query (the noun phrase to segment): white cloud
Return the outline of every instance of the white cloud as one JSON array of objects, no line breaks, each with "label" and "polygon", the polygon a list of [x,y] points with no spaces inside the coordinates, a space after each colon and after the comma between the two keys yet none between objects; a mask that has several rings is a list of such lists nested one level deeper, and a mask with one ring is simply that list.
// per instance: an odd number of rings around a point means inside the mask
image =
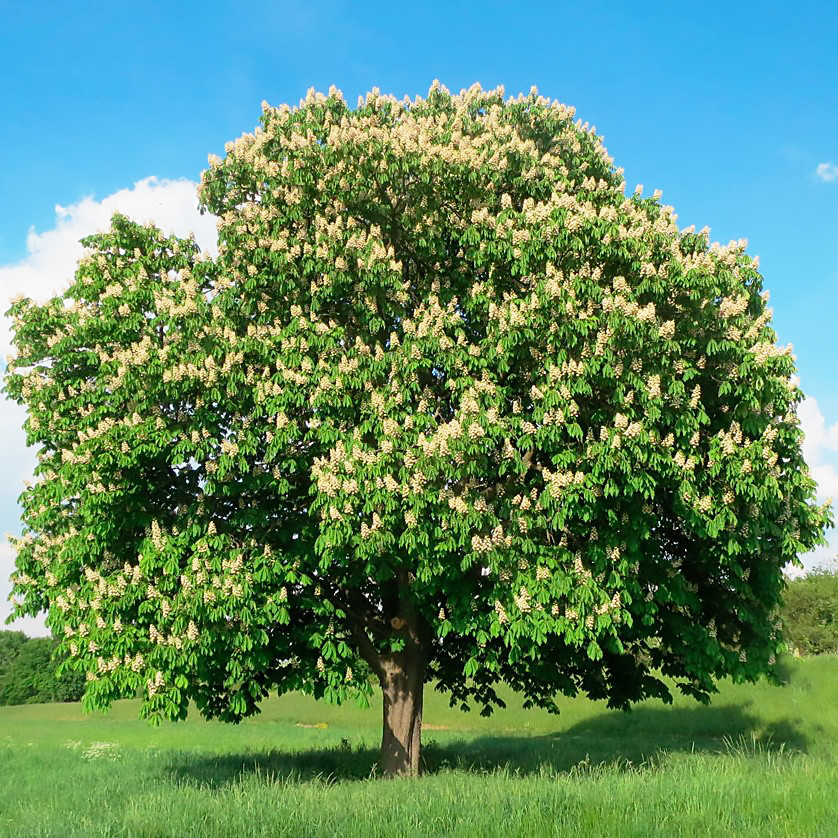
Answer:
[{"label": "white cloud", "polygon": [[[22,294],[41,302],[64,290],[74,275],[76,264],[83,251],[80,238],[109,228],[111,215],[118,211],[140,223],[152,220],[165,232],[185,236],[193,231],[200,246],[214,252],[216,244],[215,217],[209,214],[201,215],[197,208],[196,184],[187,180],[159,180],[153,176],[137,182],[131,189],[123,189],[99,201],[87,197],[68,207],[56,206],[56,225],[42,234],[32,229],[27,238],[27,257],[18,264],[0,267],[0,312],[6,311],[13,295]],[[0,359],[10,352],[9,321],[4,317],[0,334]]]},{"label": "white cloud", "polygon": [[[87,197],[68,207],[56,206],[56,222],[53,228],[41,233],[31,230],[27,238],[27,256],[17,264],[0,267],[0,314],[8,309],[10,298],[21,293],[41,302],[65,289],[74,275],[76,264],[82,253],[81,238],[108,228],[112,214],[119,212],[141,223],[151,220],[165,232],[185,236],[193,231],[200,246],[214,253],[216,248],[215,218],[208,214],[201,216],[197,208],[196,184],[185,179],[172,181],[148,177],[99,201]],[[22,425],[25,414],[21,408],[0,396],[0,461],[4,467],[4,479],[0,484],[0,533],[7,529],[17,531],[19,515],[16,500],[23,488],[23,481],[31,477],[35,461],[34,452],[26,447]],[[0,626],[10,610],[7,598],[10,588],[8,579],[14,565],[11,547],[5,540],[0,545]],[[28,618],[14,622],[12,627],[36,634],[47,634],[42,620]],[[10,323],[5,317],[0,322],[0,359],[10,353]]]},{"label": "white cloud", "polygon": [[[798,414],[805,437],[803,443],[803,454],[812,476],[817,483],[817,499],[822,503],[832,498],[834,508],[838,500],[838,458],[834,456],[838,451],[838,422],[828,426],[816,400],[808,396],[798,408]],[[819,548],[800,557],[807,570],[834,560],[838,555],[838,535],[834,529],[827,532],[828,546]]]},{"label": "white cloud", "polygon": [[825,162],[818,165],[815,172],[816,176],[825,182],[828,182],[838,180],[838,165]]},{"label": "white cloud", "polygon": [[838,452],[838,422],[827,428],[825,419],[821,412],[816,400],[811,397],[806,397],[797,410],[801,423],[801,428],[805,435],[803,446],[804,457],[811,468],[819,465],[825,451]]}]

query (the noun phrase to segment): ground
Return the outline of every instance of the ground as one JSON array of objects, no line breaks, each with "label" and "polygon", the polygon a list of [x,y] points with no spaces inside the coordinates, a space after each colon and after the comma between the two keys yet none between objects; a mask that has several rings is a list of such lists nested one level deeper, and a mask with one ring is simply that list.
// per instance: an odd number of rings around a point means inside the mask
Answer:
[{"label": "ground", "polygon": [[234,727],[199,720],[153,728],[136,719],[137,702],[119,702],[107,716],[83,716],[73,704],[0,708],[0,835],[348,835],[615,835],[678,834],[797,835],[829,834],[838,814],[834,790],[838,781],[838,656],[787,662],[787,686],[722,684],[721,693],[708,708],[680,699],[671,707],[649,702],[629,713],[613,712],[585,699],[564,700],[559,718],[537,711],[523,711],[512,695],[509,708],[488,719],[449,708],[445,698],[428,688],[425,709],[426,775],[417,781],[374,779],[380,732],[380,708],[331,707],[297,695],[268,700],[262,716]]}]

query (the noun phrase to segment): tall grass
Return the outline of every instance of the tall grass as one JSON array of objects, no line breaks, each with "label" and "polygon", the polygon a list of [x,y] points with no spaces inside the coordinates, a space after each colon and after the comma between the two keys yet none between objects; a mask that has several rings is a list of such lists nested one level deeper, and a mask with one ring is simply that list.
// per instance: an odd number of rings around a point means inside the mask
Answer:
[{"label": "tall grass", "polygon": [[488,719],[449,708],[445,698],[428,690],[425,711],[425,775],[417,781],[375,779],[380,709],[333,708],[296,695],[269,700],[259,718],[232,727],[196,719],[154,728],[136,720],[136,702],[119,702],[107,716],[83,716],[75,706],[47,705],[0,708],[0,835],[195,835],[575,835],[834,835],[838,829],[838,657],[824,657],[790,663],[787,686],[725,684],[709,708],[678,699],[671,707],[645,703],[628,714],[612,712],[584,699],[567,700],[558,719],[540,711],[524,711],[512,697],[509,708]]}]

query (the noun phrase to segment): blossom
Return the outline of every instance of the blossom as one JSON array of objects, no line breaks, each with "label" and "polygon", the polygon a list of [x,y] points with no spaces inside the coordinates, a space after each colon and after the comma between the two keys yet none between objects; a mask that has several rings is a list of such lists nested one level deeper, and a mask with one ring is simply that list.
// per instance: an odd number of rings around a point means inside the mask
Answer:
[{"label": "blossom", "polygon": [[151,537],[153,545],[157,551],[162,551],[165,547],[166,541],[162,534],[158,521],[154,519],[151,526]]},{"label": "blossom", "polygon": [[675,320],[670,320],[662,323],[659,328],[659,333],[660,337],[667,340],[672,338],[675,333]]},{"label": "blossom", "polygon": [[652,374],[647,379],[647,392],[650,398],[656,399],[660,397],[661,393],[661,376],[658,374]]},{"label": "blossom", "polygon": [[514,601],[517,608],[523,613],[529,613],[531,610],[531,600],[530,595],[525,586],[521,586],[519,593],[515,596]]}]

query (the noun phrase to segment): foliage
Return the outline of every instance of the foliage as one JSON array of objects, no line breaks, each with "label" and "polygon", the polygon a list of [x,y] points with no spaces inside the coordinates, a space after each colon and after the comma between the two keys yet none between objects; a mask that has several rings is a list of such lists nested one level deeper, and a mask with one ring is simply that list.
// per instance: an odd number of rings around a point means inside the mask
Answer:
[{"label": "foliage", "polygon": [[789,648],[805,655],[831,653],[838,654],[838,571],[824,567],[812,571],[805,576],[790,580],[783,596],[783,605],[781,611],[783,626],[783,633]]},{"label": "foliage", "polygon": [[86,239],[88,250],[67,293],[42,305],[21,298],[12,305],[17,353],[9,365],[5,391],[28,410],[27,439],[39,448],[38,482],[26,490],[14,585],[20,614],[49,609],[48,623],[89,680],[85,702],[97,708],[143,688],[145,714],[183,718],[191,698],[205,714],[235,721],[253,713],[270,690],[300,689],[333,702],[370,695],[370,673],[385,682],[391,667],[434,680],[462,705],[501,703],[493,687],[505,681],[534,704],[555,709],[556,694],[583,691],[618,708],[648,696],[670,697],[660,671],[686,693],[705,700],[716,678],[752,679],[770,670],[779,643],[772,620],[783,587],[782,567],[821,540],[830,512],[814,505],[814,483],[801,456],[791,349],[777,348],[760,276],[743,243],[710,246],[706,232],[678,231],[674,211],[654,197],[630,194],[598,137],[566,107],[533,94],[512,99],[475,87],[456,96],[435,84],[425,99],[398,101],[374,91],[351,110],[337,91],[310,95],[296,109],[264,107],[261,128],[228,145],[225,159],[212,158],[199,192],[203,207],[219,217],[219,255],[212,260],[194,244],[115,215],[110,231]]},{"label": "foliage", "polygon": [[84,677],[76,671],[65,671],[57,676],[56,670],[57,642],[49,638],[27,638],[24,632],[0,631],[0,705],[12,705],[29,703],[72,702],[81,700],[84,689]]},{"label": "foliage", "polygon": [[0,672],[4,672],[19,653],[21,648],[26,642],[28,638],[22,631],[15,631],[5,630],[0,632]]}]

